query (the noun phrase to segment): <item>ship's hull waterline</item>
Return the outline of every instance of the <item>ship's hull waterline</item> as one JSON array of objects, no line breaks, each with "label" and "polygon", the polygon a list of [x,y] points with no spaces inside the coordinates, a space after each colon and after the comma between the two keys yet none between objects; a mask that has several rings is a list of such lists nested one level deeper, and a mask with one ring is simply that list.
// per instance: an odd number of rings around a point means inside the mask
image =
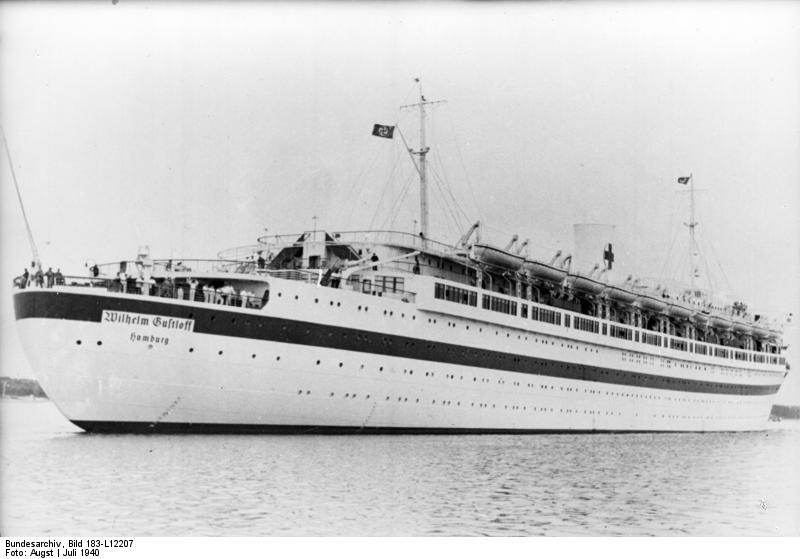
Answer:
[{"label": "ship's hull waterline", "polygon": [[[608,348],[592,356],[593,345],[567,340],[574,358],[555,346],[565,339],[531,332],[528,345],[521,340],[479,345],[465,339],[464,345],[453,343],[459,337],[413,337],[436,316],[403,302],[376,299],[372,311],[354,310],[360,294],[336,293],[337,301],[308,301],[315,287],[288,281],[281,302],[259,311],[109,293],[78,294],[67,289],[29,290],[15,294],[15,305],[22,342],[42,387],[68,419],[88,431],[157,432],[481,433],[647,431],[735,431],[763,429],[781,379],[755,374],[739,381],[718,377],[703,383],[696,374],[682,371],[669,378],[646,358],[627,353],[628,370],[609,368],[623,351]],[[304,312],[291,311],[291,305],[314,304]],[[358,330],[358,323],[367,323],[368,329]],[[502,339],[499,330],[488,338]]]}]

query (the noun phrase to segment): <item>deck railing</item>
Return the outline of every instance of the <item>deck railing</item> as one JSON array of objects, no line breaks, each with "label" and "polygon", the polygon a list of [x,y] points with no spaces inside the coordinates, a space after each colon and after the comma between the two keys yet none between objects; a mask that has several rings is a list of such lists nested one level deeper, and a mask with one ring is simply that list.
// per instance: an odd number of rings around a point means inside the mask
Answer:
[{"label": "deck railing", "polygon": [[[228,306],[260,309],[267,303],[268,295],[261,297],[249,292],[223,288],[215,289],[209,285],[193,287],[184,283],[175,284],[164,281],[161,282],[130,278],[124,283],[119,278],[74,276],[63,276],[59,278],[55,278],[52,285],[45,283],[41,287],[47,288],[64,286],[99,289],[114,293],[121,293],[208,303]],[[40,287],[31,282],[30,287]]]}]

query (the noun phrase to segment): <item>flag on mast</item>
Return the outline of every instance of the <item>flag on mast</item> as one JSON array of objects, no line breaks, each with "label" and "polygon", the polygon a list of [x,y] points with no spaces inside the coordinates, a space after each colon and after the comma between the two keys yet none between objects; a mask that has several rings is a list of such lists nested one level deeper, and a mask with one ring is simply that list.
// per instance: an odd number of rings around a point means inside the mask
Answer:
[{"label": "flag on mast", "polygon": [[385,138],[392,139],[395,126],[386,125],[378,124],[374,124],[373,128],[372,135],[379,137]]},{"label": "flag on mast", "polygon": [[676,180],[681,184],[686,184],[689,182],[690,178],[691,177],[680,177]]}]

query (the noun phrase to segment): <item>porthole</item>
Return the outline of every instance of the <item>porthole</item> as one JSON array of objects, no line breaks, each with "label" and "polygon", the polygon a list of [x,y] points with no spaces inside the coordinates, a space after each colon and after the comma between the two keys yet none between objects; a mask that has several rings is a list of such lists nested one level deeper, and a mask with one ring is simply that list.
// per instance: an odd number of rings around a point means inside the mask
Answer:
[{"label": "porthole", "polygon": [[320,365],[320,360],[317,360],[316,363],[318,365]]},{"label": "porthole", "polygon": [[101,346],[103,342],[98,340],[97,343],[98,346]]},{"label": "porthole", "polygon": [[219,350],[218,353],[218,355],[222,355],[223,354],[223,350]]},{"label": "porthole", "polygon": [[189,351],[190,353],[194,351],[194,348],[189,348]]},{"label": "porthole", "polygon": [[81,340],[77,340],[76,343],[77,345],[81,345],[82,343],[82,341]]},{"label": "porthole", "polygon": [[257,358],[256,357],[256,354],[252,354],[251,357],[253,359]]}]

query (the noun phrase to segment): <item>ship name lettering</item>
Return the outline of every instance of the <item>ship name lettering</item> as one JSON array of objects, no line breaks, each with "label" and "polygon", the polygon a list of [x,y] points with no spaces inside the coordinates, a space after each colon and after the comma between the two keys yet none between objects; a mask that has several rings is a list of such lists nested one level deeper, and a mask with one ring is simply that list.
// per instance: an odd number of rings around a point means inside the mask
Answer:
[{"label": "ship name lettering", "polygon": [[158,336],[154,334],[140,334],[136,332],[131,332],[130,337],[131,342],[144,342],[152,344],[162,344],[166,346],[169,342],[169,338],[162,336]]},{"label": "ship name lettering", "polygon": [[103,310],[101,322],[106,323],[136,326],[154,327],[162,329],[179,330],[189,332],[194,331],[195,320],[154,315],[145,315],[121,311]]}]

